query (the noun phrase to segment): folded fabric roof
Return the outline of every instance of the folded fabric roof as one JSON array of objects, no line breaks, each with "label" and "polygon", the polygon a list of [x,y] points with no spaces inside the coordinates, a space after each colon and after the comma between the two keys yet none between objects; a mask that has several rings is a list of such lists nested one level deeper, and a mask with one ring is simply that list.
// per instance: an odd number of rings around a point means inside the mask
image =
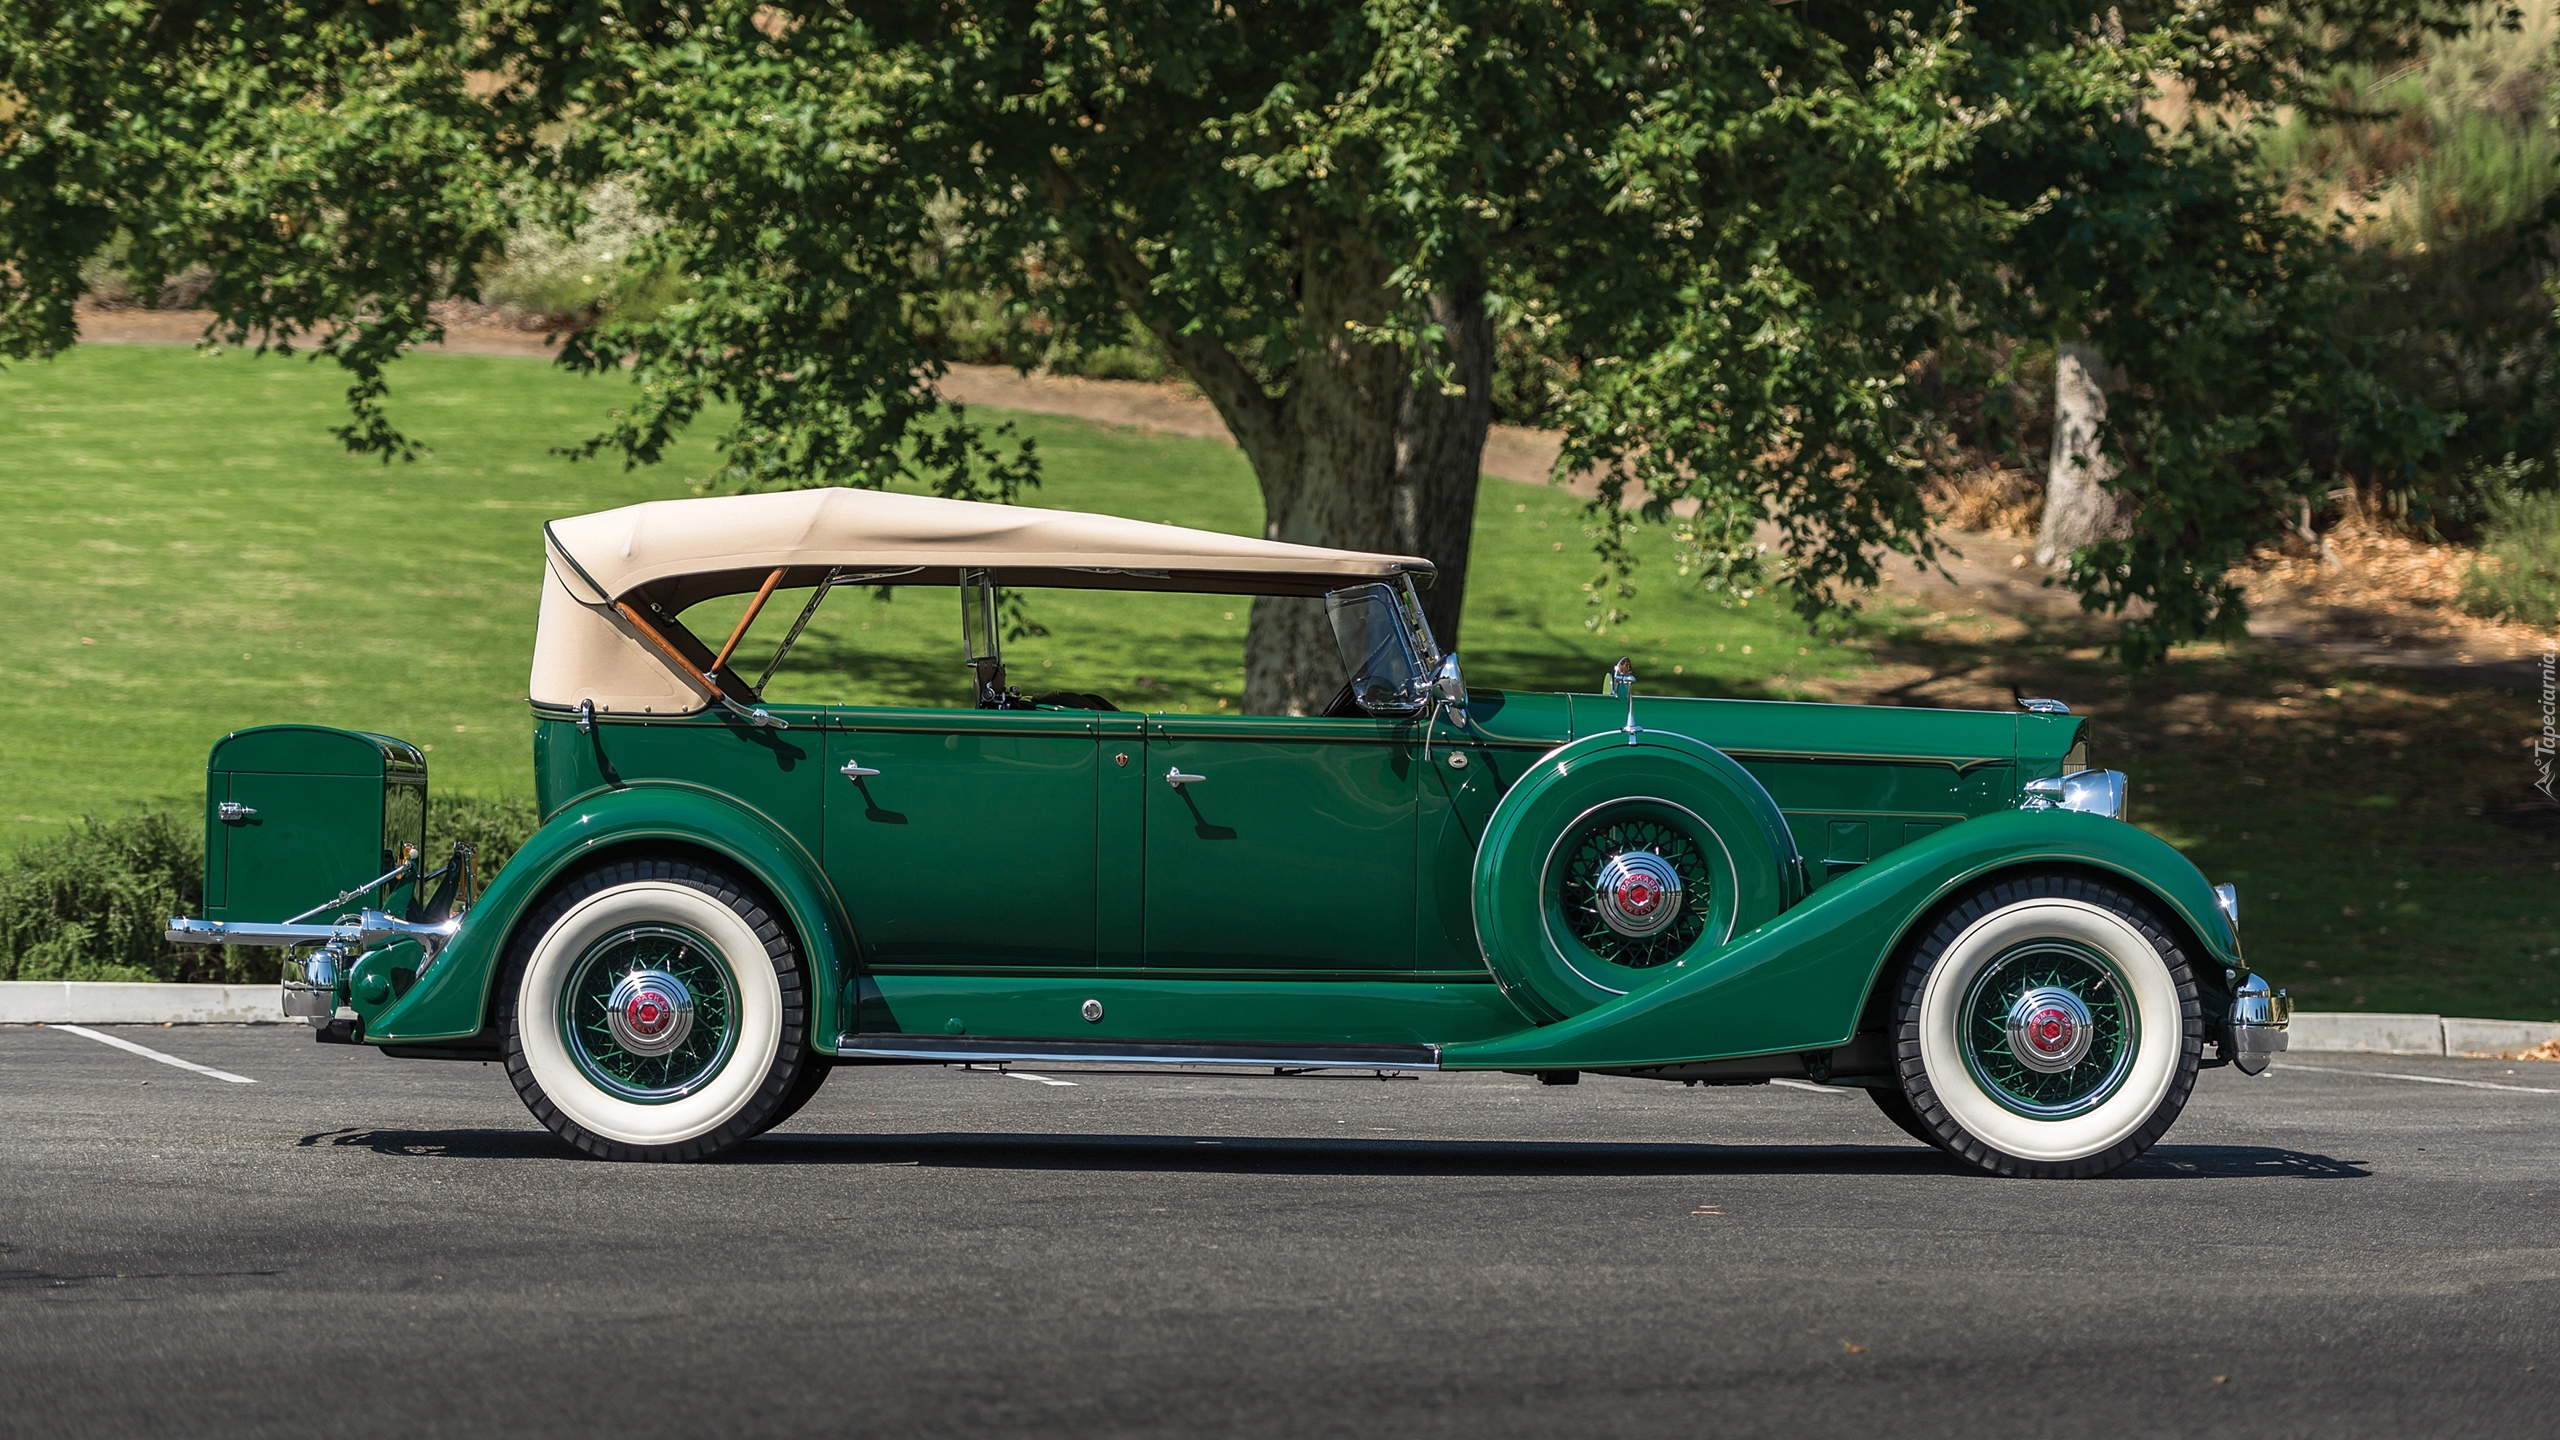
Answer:
[{"label": "folded fabric roof", "polygon": [[756,589],[774,569],[785,569],[785,588],[814,584],[830,570],[900,572],[890,583],[954,584],[961,569],[989,569],[1008,586],[1203,590],[1226,593],[1315,595],[1347,585],[1431,572],[1428,559],[1323,548],[1093,514],[838,488],[650,502],[554,522],[546,528],[552,549],[591,602],[622,599],[643,588],[671,614],[710,596]]},{"label": "folded fabric roof", "polygon": [[626,713],[689,713],[714,700],[703,674],[711,655],[671,658],[666,648],[696,643],[661,622],[636,622],[640,609],[671,617],[705,599],[759,589],[780,569],[779,589],[814,587],[830,574],[859,583],[956,585],[964,571],[987,570],[1005,587],[1099,588],[1313,596],[1350,585],[1430,575],[1432,564],[1423,558],[1321,548],[1092,514],[839,488],[650,502],[552,522],[544,528],[549,554],[529,690],[536,703]]}]

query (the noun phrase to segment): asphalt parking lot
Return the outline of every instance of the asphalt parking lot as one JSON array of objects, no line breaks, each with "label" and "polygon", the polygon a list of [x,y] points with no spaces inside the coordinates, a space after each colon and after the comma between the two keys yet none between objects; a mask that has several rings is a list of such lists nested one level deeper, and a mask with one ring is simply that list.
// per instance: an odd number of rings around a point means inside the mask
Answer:
[{"label": "asphalt parking lot", "polygon": [[2256,1080],[2213,1070],[2169,1141],[2128,1171],[2094,1183],[1981,1179],[1901,1137],[1856,1094],[1454,1075],[1409,1079],[845,1069],[792,1125],[719,1164],[659,1169],[578,1160],[533,1125],[495,1066],[393,1061],[278,1026],[99,1030],[255,1083],[179,1069],[60,1028],[0,1027],[0,1434],[1208,1435],[2552,1435],[2560,1421],[2560,1065],[2320,1055]]}]

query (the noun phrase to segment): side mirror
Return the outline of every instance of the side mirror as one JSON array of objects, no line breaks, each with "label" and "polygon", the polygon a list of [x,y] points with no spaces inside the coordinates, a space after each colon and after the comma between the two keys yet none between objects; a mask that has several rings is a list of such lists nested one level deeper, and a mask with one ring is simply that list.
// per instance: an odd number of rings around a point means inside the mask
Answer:
[{"label": "side mirror", "polygon": [[1453,653],[1443,657],[1432,683],[1432,694],[1454,719],[1464,724],[1466,717],[1466,690],[1461,673],[1458,657]]}]

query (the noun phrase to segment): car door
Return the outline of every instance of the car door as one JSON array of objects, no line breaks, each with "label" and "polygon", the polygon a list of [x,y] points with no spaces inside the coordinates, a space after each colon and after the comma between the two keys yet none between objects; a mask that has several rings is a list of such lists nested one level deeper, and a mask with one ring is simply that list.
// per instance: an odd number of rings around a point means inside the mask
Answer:
[{"label": "car door", "polygon": [[1096,942],[1097,741],[1093,716],[1076,712],[845,708],[830,712],[823,863],[847,908],[869,967],[883,971],[1092,966]]},{"label": "car door", "polygon": [[1146,968],[1208,978],[1371,974],[1412,969],[1417,781],[1415,729],[1410,723],[1367,719],[1159,715],[1146,722],[1144,950]]}]

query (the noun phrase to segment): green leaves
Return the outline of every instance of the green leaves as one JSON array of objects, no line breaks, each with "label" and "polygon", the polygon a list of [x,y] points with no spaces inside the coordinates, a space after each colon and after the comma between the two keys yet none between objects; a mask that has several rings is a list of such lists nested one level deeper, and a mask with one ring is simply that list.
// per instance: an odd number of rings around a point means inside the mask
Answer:
[{"label": "green leaves", "polygon": [[[2092,340],[2134,378],[2105,436],[2139,516],[2135,535],[2077,557],[2071,580],[2093,607],[2144,615],[2124,633],[2131,657],[2236,623],[2228,566],[2298,493],[2344,467],[2415,464],[2443,425],[2375,384],[2323,328],[2337,297],[2327,238],[2251,175],[2248,115],[2309,98],[2301,77],[2457,22],[2433,0],[2121,11],[2036,0],[1899,9],[1597,1],[1536,7],[1482,0],[1199,3],[513,0],[466,10],[394,2],[148,7],[125,0],[49,0],[0,15],[0,355],[43,356],[68,343],[80,263],[120,233],[137,287],[203,265],[222,339],[319,348],[350,372],[351,447],[405,454],[385,411],[387,361],[438,332],[430,305],[471,294],[506,236],[529,219],[570,220],[588,187],[624,186],[658,223],[630,251],[630,273],[684,277],[676,302],[571,335],[565,363],[631,379],[630,402],[578,450],[647,464],[713,403],[735,407],[722,486],[874,485],[921,474],[945,494],[1011,500],[1037,481],[1037,455],[935,401],[944,295],[970,293],[1017,364],[1124,343],[1133,318],[1220,409],[1263,478],[1274,533],[1333,545],[1416,546],[1415,498],[1462,516],[1472,489],[1420,475],[1472,467],[1493,367],[1466,339],[1490,317],[1533,340],[1570,471],[1597,475],[1595,624],[1635,598],[1630,526],[1679,523],[1691,580],[1741,591],[1776,582],[1808,617],[1853,603],[1884,555],[1932,553],[1918,482],[1946,441],[1943,396],[1917,379],[2019,341]],[[2172,124],[2163,86],[2196,103]]]}]

